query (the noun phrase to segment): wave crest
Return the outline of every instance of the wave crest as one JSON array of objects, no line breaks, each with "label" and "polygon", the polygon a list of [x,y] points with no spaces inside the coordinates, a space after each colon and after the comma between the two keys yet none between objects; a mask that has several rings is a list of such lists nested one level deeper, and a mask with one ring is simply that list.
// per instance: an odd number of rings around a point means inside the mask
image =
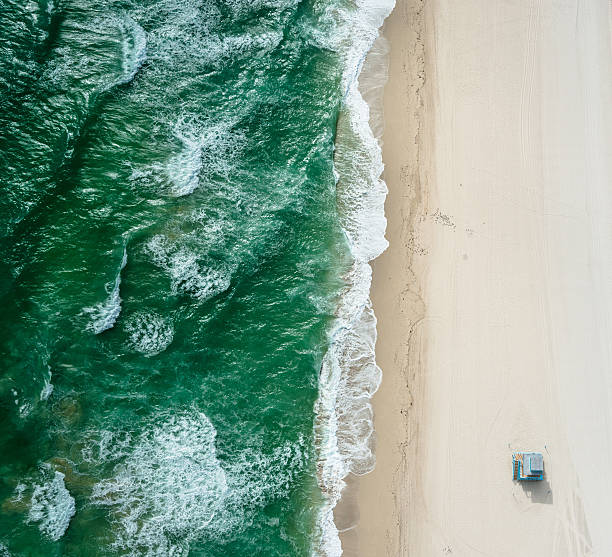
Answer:
[{"label": "wave crest", "polygon": [[153,356],[163,352],[172,343],[174,335],[174,330],[171,323],[155,313],[149,313],[139,312],[129,318],[125,326],[131,348],[147,356]]},{"label": "wave crest", "polygon": [[[65,486],[63,473],[53,470],[50,465],[45,464],[41,467],[42,481],[33,485],[30,507],[28,515],[28,522],[38,523],[39,530],[53,541],[57,541],[63,536],[69,525],[72,517],[75,513],[75,501]],[[18,487],[18,497],[23,497],[26,489],[21,483]]]},{"label": "wave crest", "polygon": [[127,250],[124,245],[123,254],[119,269],[113,283],[107,285],[108,296],[106,300],[98,304],[92,308],[87,308],[83,311],[91,316],[92,320],[89,326],[95,334],[99,334],[113,327],[115,324],[121,312],[121,305],[122,301],[120,296],[121,274],[127,263]]},{"label": "wave crest", "polygon": [[94,502],[100,505],[112,507],[116,525],[114,547],[134,555],[186,555],[189,550],[189,542],[200,534],[214,517],[218,502],[227,490],[226,476],[216,456],[215,442],[216,430],[204,413],[198,412],[171,416],[164,422],[142,436],[121,464],[117,465],[114,476],[95,485],[92,497]]},{"label": "wave crest", "polygon": [[83,456],[88,463],[114,464],[111,477],[95,484],[92,496],[93,504],[110,509],[112,525],[112,547],[130,555],[188,555],[190,547],[210,540],[227,541],[252,524],[257,511],[274,501],[288,496],[295,477],[302,472],[306,460],[305,439],[285,443],[266,455],[250,446],[229,457],[227,462],[221,462],[216,453],[216,429],[204,413],[193,409],[168,411],[156,416],[145,432],[135,438],[124,432],[103,432],[96,434],[98,441],[91,441]]},{"label": "wave crest", "polygon": [[338,206],[341,223],[354,262],[345,276],[346,287],[340,298],[335,326],[330,336],[330,346],[323,360],[319,380],[319,396],[315,406],[317,417],[315,432],[318,454],[318,471],[319,483],[327,502],[320,511],[315,554],[331,557],[338,557],[343,553],[338,533],[334,522],[333,511],[345,486],[344,479],[348,473],[362,475],[372,470],[375,464],[373,414],[370,399],[381,382],[381,371],[375,361],[376,321],[370,299],[372,270],[369,262],[386,250],[384,203],[388,189],[381,178],[383,167],[381,148],[370,127],[370,110],[359,89],[359,78],[365,58],[378,36],[378,30],[394,6],[394,0],[360,0],[354,10],[334,14],[341,31],[329,45],[343,54],[345,69],[342,80],[342,89],[345,93],[337,131],[334,165],[337,176]]},{"label": "wave crest", "polygon": [[205,264],[197,253],[184,246],[171,245],[165,236],[158,235],[152,238],[147,244],[146,248],[156,265],[168,273],[171,280],[171,286],[173,294],[185,294],[202,301],[206,300],[227,290],[231,282],[231,271],[223,266],[214,267],[210,264]]}]

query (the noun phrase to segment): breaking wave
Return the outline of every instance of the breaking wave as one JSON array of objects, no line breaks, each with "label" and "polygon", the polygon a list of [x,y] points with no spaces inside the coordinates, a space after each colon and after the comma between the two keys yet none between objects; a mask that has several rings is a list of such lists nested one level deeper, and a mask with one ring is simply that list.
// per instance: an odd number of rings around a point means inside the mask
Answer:
[{"label": "breaking wave", "polygon": [[202,413],[172,415],[166,422],[143,435],[116,470],[114,477],[96,484],[92,497],[97,504],[111,507],[115,518],[115,534],[114,547],[134,555],[184,555],[188,553],[190,540],[197,538],[213,519],[219,501],[228,490],[225,474],[216,456],[215,441],[216,431],[206,416]]},{"label": "breaking wave", "polygon": [[92,308],[88,308],[84,311],[92,316],[90,327],[95,334],[99,334],[106,330],[112,328],[115,324],[121,312],[121,299],[120,295],[121,273],[127,263],[127,248],[124,246],[120,267],[113,283],[106,286],[109,293],[107,299],[103,302]]},{"label": "breaking wave", "polygon": [[136,74],[146,59],[146,34],[143,28],[132,19],[128,17],[120,23],[119,27],[122,37],[121,48],[122,54],[121,61],[122,72],[116,83],[118,85],[128,83],[133,80]]},{"label": "breaking wave", "polygon": [[130,179],[133,185],[140,188],[144,187],[160,191],[167,191],[172,197],[182,197],[191,194],[202,184],[210,183],[212,177],[216,175],[224,178],[228,177],[245,141],[243,136],[232,131],[229,122],[218,124],[203,121],[197,117],[182,116],[173,124],[168,124],[180,146],[179,150],[164,163],[154,163],[147,167],[132,168]]},{"label": "breaking wave", "polygon": [[[49,464],[41,465],[42,482],[33,484],[28,520],[30,522],[37,523],[41,532],[53,541],[57,541],[63,536],[69,525],[72,517],[75,513],[75,501],[66,488],[64,482],[64,474],[58,471],[53,470]],[[18,498],[24,497],[27,488],[22,484],[17,488]]]},{"label": "breaking wave", "polygon": [[[58,88],[69,89],[77,82],[83,82],[90,86],[88,91],[84,94],[87,101],[117,86],[131,82],[146,59],[147,41],[145,30],[130,17],[123,18],[113,15],[95,17],[86,24],[74,24],[69,28],[70,35],[95,38],[101,48],[99,54],[92,48],[75,57],[76,44],[66,44],[56,49],[56,56],[45,70],[44,79]],[[101,56],[101,52],[105,52],[107,56]]]},{"label": "breaking wave", "polygon": [[130,347],[146,356],[154,356],[164,351],[172,342],[174,335],[174,330],[172,325],[169,321],[154,313],[146,313],[140,312],[128,318],[125,328],[129,338]]},{"label": "breaking wave", "polygon": [[166,271],[170,278],[172,291],[173,294],[184,294],[203,301],[223,292],[229,288],[231,281],[231,271],[219,264],[215,267],[212,263],[208,264],[204,263],[198,254],[185,246],[173,245],[165,236],[159,235],[152,238],[147,245],[147,249],[155,265]]},{"label": "breaking wave", "polygon": [[341,222],[353,260],[352,266],[344,278],[346,283],[337,311],[336,324],[330,336],[330,346],[323,360],[319,380],[319,397],[315,406],[317,421],[315,431],[318,453],[318,474],[320,486],[326,498],[326,504],[320,511],[317,554],[333,557],[338,557],[342,552],[338,531],[334,522],[333,511],[345,486],[344,478],[350,473],[361,475],[371,471],[376,463],[373,448],[373,415],[370,399],[379,387],[382,372],[375,362],[376,320],[370,299],[372,269],[369,262],[386,250],[384,205],[387,189],[381,178],[383,168],[381,147],[370,126],[370,110],[359,89],[359,77],[366,57],[379,35],[378,30],[393,8],[395,0],[360,0],[354,12],[345,12],[340,17],[342,31],[332,46],[345,52],[345,68],[342,83],[345,94],[337,131],[334,166],[337,174],[338,203]]},{"label": "breaking wave", "polygon": [[193,409],[160,416],[154,425],[136,439],[127,434],[103,432],[98,444],[84,454],[87,461],[115,462],[113,477],[95,484],[92,496],[93,503],[111,510],[113,529],[113,548],[129,555],[187,555],[193,542],[209,539],[228,539],[248,527],[253,514],[277,498],[287,496],[293,475],[297,475],[304,462],[304,440],[280,446],[269,456],[247,448],[232,461],[223,464],[218,458],[215,445],[216,430],[204,412]]}]

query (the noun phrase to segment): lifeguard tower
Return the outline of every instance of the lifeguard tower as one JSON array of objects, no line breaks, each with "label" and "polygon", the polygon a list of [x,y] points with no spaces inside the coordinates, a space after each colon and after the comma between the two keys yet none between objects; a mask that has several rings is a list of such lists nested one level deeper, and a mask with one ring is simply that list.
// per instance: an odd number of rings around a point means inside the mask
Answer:
[{"label": "lifeguard tower", "polygon": [[512,454],[513,466],[513,479],[516,481],[538,481],[543,480],[544,469],[543,464],[543,454],[536,452],[521,452]]}]

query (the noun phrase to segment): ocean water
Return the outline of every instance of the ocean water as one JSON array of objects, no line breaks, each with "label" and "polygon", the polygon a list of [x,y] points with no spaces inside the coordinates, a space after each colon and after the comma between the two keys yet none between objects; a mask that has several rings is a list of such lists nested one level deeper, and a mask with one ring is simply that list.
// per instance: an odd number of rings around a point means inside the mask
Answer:
[{"label": "ocean water", "polygon": [[383,0],[0,0],[0,534],[0,555],[21,556],[282,556],[339,555],[341,551],[332,515],[347,473],[365,473],[374,466],[370,398],[381,380],[374,358],[375,320],[369,300],[370,260],[385,249],[381,150],[368,124],[369,111],[358,90],[359,69],[393,3]]}]

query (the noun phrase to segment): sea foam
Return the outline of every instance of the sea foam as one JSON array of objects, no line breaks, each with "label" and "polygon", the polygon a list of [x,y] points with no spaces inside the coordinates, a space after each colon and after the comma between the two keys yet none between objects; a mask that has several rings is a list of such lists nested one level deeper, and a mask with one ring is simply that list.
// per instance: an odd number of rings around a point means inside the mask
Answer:
[{"label": "sea foam", "polygon": [[176,413],[141,436],[117,466],[113,477],[96,484],[92,497],[96,504],[112,507],[115,526],[113,547],[132,555],[187,555],[190,541],[198,537],[214,517],[219,501],[228,489],[225,474],[216,456],[215,442],[216,430],[206,416],[200,412]]},{"label": "sea foam", "polygon": [[198,118],[182,116],[174,126],[174,135],[180,142],[182,147],[178,154],[174,155],[165,166],[156,166],[157,170],[164,171],[171,183],[170,191],[173,196],[180,197],[191,194],[198,187],[201,178],[205,181],[211,174],[219,174],[225,177],[229,174],[232,162],[240,151],[244,138],[232,132],[229,125],[225,123],[219,124],[202,122]]},{"label": "sea foam", "polygon": [[44,379],[44,384],[41,390],[39,397],[41,401],[46,401],[51,395],[54,389],[54,387],[51,381],[52,379],[52,373],[51,369],[49,365],[47,365],[48,374]]},{"label": "sea foam", "polygon": [[165,236],[157,235],[148,242],[146,248],[155,264],[168,273],[171,280],[172,294],[185,294],[199,300],[204,301],[228,289],[231,281],[231,270],[219,265],[215,267],[210,264],[205,264],[197,253],[188,247],[171,243]]},{"label": "sea foam", "polygon": [[117,79],[116,84],[126,84],[133,80],[136,74],[146,59],[146,34],[143,28],[132,19],[128,17],[120,23],[119,28],[122,36],[121,47],[121,67],[122,71],[121,76]]},{"label": "sea foam", "polygon": [[129,337],[129,343],[132,349],[143,354],[148,357],[156,355],[164,351],[172,342],[174,335],[174,330],[171,322],[157,314],[151,313],[140,312],[128,317],[125,327]]},{"label": "sea foam", "polygon": [[48,465],[42,465],[41,470],[43,478],[41,482],[33,485],[33,491],[31,497],[31,503],[27,521],[37,523],[41,532],[53,541],[57,541],[63,536],[69,525],[71,519],[75,512],[75,501],[66,488],[64,482],[64,474],[54,470]]},{"label": "sea foam", "polygon": [[86,308],[84,311],[92,316],[90,327],[96,335],[114,326],[121,312],[121,299],[120,295],[121,273],[127,263],[127,250],[124,245],[123,254],[119,269],[113,283],[107,285],[108,296],[106,300],[92,308]]},{"label": "sea foam", "polygon": [[165,123],[179,145],[179,150],[164,162],[157,162],[141,167],[130,165],[131,171],[130,179],[133,185],[139,189],[145,188],[159,192],[166,192],[173,197],[183,197],[191,194],[201,185],[210,185],[214,176],[227,178],[232,171],[233,165],[246,141],[243,135],[233,131],[231,122],[216,123],[206,121],[194,115],[183,115],[175,121]]},{"label": "sea foam", "polygon": [[[76,57],[74,51],[76,44],[69,42],[56,48],[56,54],[47,66],[43,74],[44,80],[58,87],[69,89],[76,82],[82,83],[88,86],[83,92],[87,105],[98,96],[116,87],[131,82],[147,58],[147,43],[146,32],[133,18],[114,15],[107,15],[93,18],[87,23],[70,22],[69,31],[75,37],[89,37],[98,42],[100,49],[88,49]],[[100,56],[109,47],[116,51],[112,56]]]},{"label": "sea foam", "polygon": [[359,89],[359,77],[367,54],[378,37],[378,30],[394,6],[394,0],[360,0],[354,10],[336,14],[340,30],[330,46],[343,53],[345,68],[342,81],[344,94],[343,107],[338,124],[334,165],[337,176],[338,205],[341,222],[353,260],[352,265],[344,277],[346,284],[338,306],[336,323],[330,335],[330,346],[323,360],[319,381],[319,397],[315,406],[317,417],[315,435],[318,451],[318,473],[320,486],[326,498],[326,503],[320,512],[315,554],[336,557],[343,552],[332,512],[345,486],[344,478],[350,473],[360,475],[371,471],[376,463],[373,448],[373,415],[370,400],[381,382],[381,372],[375,361],[376,321],[369,295],[372,272],[369,262],[386,250],[384,205],[387,189],[381,178],[383,168],[381,148],[370,127],[370,110]]},{"label": "sea foam", "polygon": [[99,441],[82,454],[87,462],[114,463],[112,476],[95,484],[92,496],[93,504],[110,509],[113,548],[129,555],[188,555],[191,545],[209,540],[228,540],[250,526],[255,513],[276,499],[288,496],[294,479],[302,470],[305,460],[305,442],[301,438],[293,443],[285,443],[266,455],[248,446],[224,463],[219,460],[216,451],[216,430],[206,415],[199,410],[191,408],[158,414],[139,437],[133,438],[128,434],[102,432]]}]

